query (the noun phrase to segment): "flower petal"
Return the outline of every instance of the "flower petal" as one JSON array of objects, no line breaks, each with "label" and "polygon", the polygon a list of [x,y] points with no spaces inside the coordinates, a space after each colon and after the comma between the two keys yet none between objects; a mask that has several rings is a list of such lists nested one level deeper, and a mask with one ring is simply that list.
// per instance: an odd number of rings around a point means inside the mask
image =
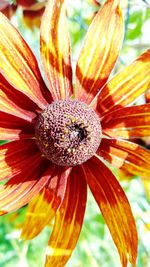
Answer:
[{"label": "flower petal", "polygon": [[[21,140],[19,141],[14,141],[0,146],[0,181],[3,180],[11,178],[15,175],[19,174],[27,167],[27,163],[31,163],[32,162],[32,158],[38,153],[38,149],[34,141],[32,140]],[[39,152],[39,156],[40,158],[40,154]]]},{"label": "flower petal", "polygon": [[35,4],[36,2],[36,0],[16,0],[17,5],[20,5],[24,7],[29,7]]},{"label": "flower petal", "polygon": [[134,101],[142,94],[147,90],[150,83],[150,49],[149,49],[139,57],[123,71],[114,76],[103,88],[99,95],[96,96],[94,102],[93,100],[93,105],[96,106],[96,111],[100,114],[101,118],[106,112],[108,112],[114,108],[120,108],[126,106],[130,104]]},{"label": "flower petal", "polygon": [[4,77],[0,74],[0,110],[9,114],[11,114],[24,119],[27,121],[32,121],[34,117],[35,119],[36,114],[34,113],[37,109],[37,106],[28,98],[23,94],[19,92],[8,83]]},{"label": "flower petal", "polygon": [[31,239],[33,238],[41,232],[44,227],[48,224],[55,215],[56,212],[61,203],[62,203],[66,189],[67,182],[69,171],[72,169],[66,170],[64,171],[61,167],[60,170],[57,166],[57,175],[51,177],[49,184],[45,187],[43,189],[33,200],[29,203],[25,221],[23,227],[21,237],[24,239]]},{"label": "flower petal", "polygon": [[128,107],[127,107],[108,113],[108,115],[104,116],[102,121],[101,122],[103,133],[111,137],[118,138],[122,138],[127,139],[135,137],[139,137],[150,136],[150,104],[146,104],[144,105]]},{"label": "flower petal", "polygon": [[98,158],[94,157],[84,164],[84,167],[87,178],[88,183],[98,205],[100,209],[114,241],[116,245],[121,258],[122,266],[125,267],[127,266],[128,257],[129,255],[129,260],[134,267],[136,266],[137,248],[137,233],[135,224],[130,205],[124,192],[115,177],[109,169],[108,169]]},{"label": "flower petal", "polygon": [[7,18],[0,12],[0,37],[1,35],[0,42],[0,71],[12,86],[26,95],[42,109],[48,104],[47,99],[50,103],[51,99],[51,96],[42,79],[35,56],[34,55],[24,40],[16,29],[12,26]]},{"label": "flower petal", "polygon": [[97,152],[98,155],[101,156],[115,167],[119,168],[135,175],[141,175],[150,177],[150,160],[149,162],[150,156],[150,151],[147,150],[143,148],[137,144],[127,141],[116,139],[107,139],[103,138],[99,148]]},{"label": "flower petal", "polygon": [[70,57],[70,44],[69,37],[67,29],[66,20],[66,16],[65,5],[63,0],[52,0],[47,3],[47,6],[41,22],[41,55],[46,74],[50,85],[50,90],[54,99],[63,99],[67,98],[72,95],[72,73]]},{"label": "flower petal", "polygon": [[70,257],[74,248],[76,244],[81,230],[85,209],[86,202],[87,188],[86,182],[84,178],[84,174],[81,168],[78,166],[73,168],[73,170],[69,176],[68,181],[65,197],[62,204],[58,210],[57,210],[55,223],[49,242],[47,249],[47,255],[45,267],[63,267]]},{"label": "flower petal", "polygon": [[146,177],[141,177],[142,183],[144,187],[147,198],[150,199],[150,183],[149,179],[145,178]]},{"label": "flower petal", "polygon": [[150,89],[148,89],[145,94],[145,97],[146,103],[150,103]]},{"label": "flower petal", "polygon": [[33,125],[22,119],[15,116],[10,115],[2,112],[0,110],[0,140],[11,140],[26,139],[33,138],[34,136],[34,129]]},{"label": "flower petal", "polygon": [[27,163],[26,168],[23,169],[21,173],[15,176],[9,180],[6,184],[1,186],[0,189],[0,215],[2,215],[16,210],[27,204],[35,195],[39,193],[46,184],[50,178],[51,176],[51,168],[53,168],[53,164],[48,167],[48,165],[47,161],[46,161],[40,157],[38,153],[30,160],[32,161],[28,162],[25,163]]},{"label": "flower petal", "polygon": [[105,4],[100,10],[95,17],[87,33],[83,49],[82,50],[77,64],[76,73],[76,92],[77,98],[89,104],[94,97],[97,93],[100,88],[105,84],[112,70],[117,59],[122,41],[123,30],[122,23],[122,17],[121,12],[119,6],[120,0],[108,0]]},{"label": "flower petal", "polygon": [[45,7],[41,7],[40,9],[36,10],[23,10],[23,21],[24,25],[33,30],[34,30],[35,27],[38,27],[39,28],[41,24],[41,18],[45,9]]}]

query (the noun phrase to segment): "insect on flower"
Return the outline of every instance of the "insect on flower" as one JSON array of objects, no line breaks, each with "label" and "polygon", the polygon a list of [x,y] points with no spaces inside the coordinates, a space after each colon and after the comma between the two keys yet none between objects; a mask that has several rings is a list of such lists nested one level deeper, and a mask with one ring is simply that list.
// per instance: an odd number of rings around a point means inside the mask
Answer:
[{"label": "insect on flower", "polygon": [[11,212],[29,203],[22,234],[23,239],[32,239],[55,217],[55,223],[48,244],[46,261],[45,266],[64,266],[71,255],[76,245],[82,226],[87,198],[87,187],[88,185],[100,209],[120,255],[121,262],[123,267],[127,266],[128,259],[134,267],[136,266],[137,248],[137,232],[130,205],[124,192],[114,175],[105,164],[104,159],[119,169],[143,176],[150,176],[149,160],[150,152],[136,144],[126,140],[135,137],[149,136],[150,104],[135,106],[130,106],[136,99],[140,95],[146,91],[150,82],[150,49],[145,52],[131,64],[108,81],[109,76],[118,57],[122,41],[123,33],[122,13],[119,6],[120,0],[108,0],[96,15],[87,32],[84,44],[77,62],[75,74],[75,86],[72,85],[72,72],[70,54],[70,44],[67,28],[65,4],[63,0],[49,0],[42,19],[40,39],[40,48],[43,67],[47,78],[48,86],[44,83],[35,57],[30,49],[19,33],[10,23],[4,15],[0,13],[0,136],[1,140],[12,140],[0,147],[0,180],[7,179],[5,184],[0,186],[0,209],[1,215]]}]

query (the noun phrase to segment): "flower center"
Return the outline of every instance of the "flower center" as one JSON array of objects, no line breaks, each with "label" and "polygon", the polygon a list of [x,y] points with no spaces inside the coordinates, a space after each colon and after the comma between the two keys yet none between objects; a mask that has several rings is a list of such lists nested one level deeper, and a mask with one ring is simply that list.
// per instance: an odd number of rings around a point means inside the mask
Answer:
[{"label": "flower center", "polygon": [[54,163],[58,165],[65,166],[72,166],[80,164],[86,161],[94,155],[98,148],[100,144],[101,138],[101,129],[100,120],[97,114],[90,108],[87,105],[80,101],[64,100],[54,102],[48,106],[46,108],[40,115],[37,121],[35,128],[35,134],[38,146],[45,157]]}]

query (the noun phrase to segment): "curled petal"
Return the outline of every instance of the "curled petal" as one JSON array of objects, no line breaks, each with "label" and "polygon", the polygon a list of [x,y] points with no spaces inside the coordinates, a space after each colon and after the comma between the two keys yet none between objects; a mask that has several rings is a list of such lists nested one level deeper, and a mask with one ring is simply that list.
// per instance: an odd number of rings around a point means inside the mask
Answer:
[{"label": "curled petal", "polygon": [[2,112],[0,112],[0,140],[12,140],[25,139],[29,139],[34,137],[34,129],[33,125],[22,119],[15,116],[10,115]]},{"label": "curled petal", "polygon": [[84,46],[79,57],[76,70],[76,92],[77,98],[89,104],[102,86],[105,84],[112,70],[117,59],[122,41],[123,30],[122,21],[122,15],[119,6],[119,0],[108,0],[105,4],[100,10],[95,17],[87,33],[85,41]]},{"label": "curled petal", "polygon": [[47,99],[51,102],[51,96],[42,79],[35,56],[34,55],[24,40],[19,33],[10,23],[4,15],[0,12],[0,37],[1,35],[0,42],[0,71],[12,86],[26,95],[42,109],[48,104]]},{"label": "curled petal", "polygon": [[51,220],[55,215],[56,212],[58,208],[61,204],[63,200],[66,189],[66,187],[68,176],[68,171],[70,171],[70,169],[64,171],[61,167],[60,170],[57,166],[57,170],[56,172],[60,174],[58,174],[53,176],[53,172],[51,178],[48,185],[36,196],[31,201],[28,206],[28,208],[25,221],[23,227],[21,237],[24,239],[31,239],[33,238],[40,233],[45,226],[48,225]]},{"label": "curled petal", "polygon": [[57,211],[56,216],[54,227],[49,241],[47,249],[47,255],[45,267],[63,267],[70,257],[74,248],[76,244],[81,230],[85,209],[86,202],[87,188],[86,182],[84,178],[84,173],[80,167],[74,167],[68,178],[68,182],[65,196],[62,204]]},{"label": "curled petal", "polygon": [[150,136],[150,104],[146,104],[144,105],[128,107],[125,107],[121,109],[108,113],[108,115],[104,116],[102,122],[101,121],[103,132],[103,133],[111,137],[118,138],[122,138],[126,139],[139,137]]},{"label": "curled petal", "polygon": [[63,0],[53,0],[48,2],[45,12],[42,19],[41,28],[41,55],[43,63],[47,76],[50,86],[50,90],[54,99],[64,99],[69,97],[72,93],[72,73],[70,57],[70,44],[68,32],[66,22],[66,14],[64,2]]},{"label": "curled petal", "polygon": [[94,101],[93,102],[93,106],[94,104],[96,110],[99,114],[102,118],[106,112],[108,112],[113,109],[120,108],[126,106],[130,104],[134,101],[142,94],[147,90],[150,83],[150,49],[149,49],[139,57],[123,71],[114,76],[103,88],[101,92],[96,96]]},{"label": "curled petal", "polygon": [[101,211],[107,225],[109,229],[115,244],[116,244],[122,263],[122,267],[127,267],[128,256],[129,260],[134,267],[136,266],[137,248],[137,233],[135,224],[130,205],[124,192],[115,177],[109,169],[108,169],[98,158],[94,157],[84,164],[84,168],[89,186]]},{"label": "curled petal", "polygon": [[9,180],[6,184],[1,186],[0,189],[0,215],[2,215],[16,210],[27,204],[35,195],[39,193],[49,180],[51,175],[51,172],[52,164],[48,169],[47,164],[48,166],[47,161],[41,158],[41,157],[38,153],[33,156],[30,162],[25,162],[27,163],[26,168],[23,169],[21,173],[15,176]]},{"label": "curled petal", "polygon": [[150,151],[147,150],[137,144],[128,141],[116,139],[107,139],[103,138],[99,148],[97,152],[97,154],[101,156],[115,167],[119,168],[135,175],[140,175],[150,177],[150,160],[149,162],[150,156]]},{"label": "curled petal", "polygon": [[[18,141],[14,141],[0,146],[0,180],[3,180],[11,178],[15,175],[19,174],[20,173],[21,174],[23,170],[27,167],[27,164],[32,162],[32,159],[38,152],[37,146],[36,146],[34,141],[32,140],[22,140]],[[40,158],[40,153],[39,156]]]}]

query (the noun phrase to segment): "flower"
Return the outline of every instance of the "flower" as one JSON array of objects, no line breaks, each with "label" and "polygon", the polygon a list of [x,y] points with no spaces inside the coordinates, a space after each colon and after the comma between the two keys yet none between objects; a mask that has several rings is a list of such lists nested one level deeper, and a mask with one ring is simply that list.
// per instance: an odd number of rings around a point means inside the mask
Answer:
[{"label": "flower", "polygon": [[96,15],[88,31],[77,63],[75,75],[75,86],[72,85],[72,72],[70,54],[70,45],[66,22],[65,4],[63,0],[52,0],[48,3],[42,19],[40,42],[41,57],[48,87],[44,82],[35,57],[30,49],[19,33],[10,23],[4,15],[0,14],[0,110],[0,140],[12,140],[0,147],[0,180],[6,180],[5,184],[0,186],[0,207],[1,215],[18,209],[28,203],[28,209],[22,233],[22,238],[29,239],[34,237],[55,217],[55,223],[48,243],[45,267],[64,266],[76,245],[82,226],[87,198],[87,185],[89,186],[105,220],[120,255],[122,266],[127,267],[128,258],[132,265],[136,267],[137,247],[137,232],[130,205],[124,192],[114,175],[104,163],[105,159],[114,166],[126,171],[144,176],[150,176],[149,162],[150,152],[138,145],[126,140],[133,137],[149,136],[150,104],[131,106],[135,99],[147,90],[150,80],[150,50],[145,52],[121,72],[108,81],[108,79],[117,59],[122,41],[123,31],[122,14],[119,6],[120,0],[108,0]]},{"label": "flower", "polygon": [[12,3],[11,4],[9,0],[1,0],[0,7],[0,11],[11,20],[12,15],[13,16],[19,6],[22,10],[22,15],[23,23],[28,27],[32,29],[36,26],[36,27],[40,27],[41,17],[45,9],[45,5],[46,1],[42,0],[44,1],[39,2],[35,0],[16,0],[16,2]]}]

